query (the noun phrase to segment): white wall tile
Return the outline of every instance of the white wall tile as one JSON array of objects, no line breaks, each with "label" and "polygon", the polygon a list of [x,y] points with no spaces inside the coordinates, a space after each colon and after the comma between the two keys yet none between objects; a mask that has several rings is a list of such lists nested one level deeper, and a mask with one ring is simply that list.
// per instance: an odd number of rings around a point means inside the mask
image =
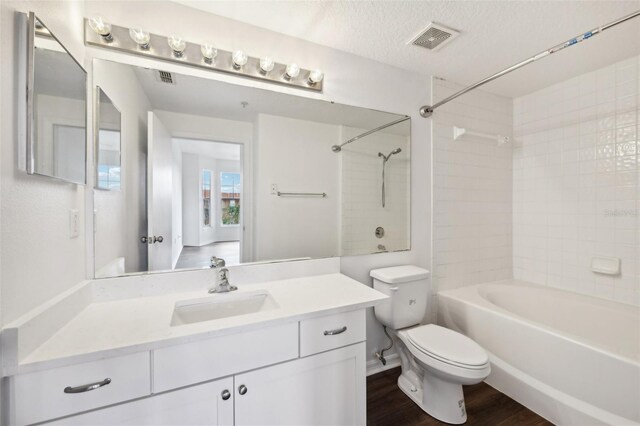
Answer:
[{"label": "white wall tile", "polygon": [[[636,305],[640,303],[640,234],[638,158],[638,106],[639,56],[578,77],[514,100],[513,117],[515,139],[513,159],[513,260],[515,277],[527,281],[580,292]],[[618,256],[622,262],[622,275],[612,277],[594,274],[589,267],[594,256]],[[572,113],[578,107],[578,115]]]}]

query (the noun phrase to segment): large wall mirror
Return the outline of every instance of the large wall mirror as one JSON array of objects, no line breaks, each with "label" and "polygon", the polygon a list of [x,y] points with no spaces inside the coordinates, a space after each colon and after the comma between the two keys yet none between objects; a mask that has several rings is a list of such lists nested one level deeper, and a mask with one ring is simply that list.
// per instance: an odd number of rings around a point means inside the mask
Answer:
[{"label": "large wall mirror", "polygon": [[209,267],[214,256],[225,260],[227,265],[256,262],[366,254],[410,249],[410,119],[404,116],[205,79],[96,59],[93,63],[94,81],[118,108],[121,119],[120,138],[119,191],[94,191],[96,216],[95,263],[97,278],[132,273]]},{"label": "large wall mirror", "polygon": [[27,156],[26,167],[28,173],[43,175],[78,184],[84,184],[86,171],[86,72],[82,67],[67,51],[40,19],[31,13],[29,17],[28,51],[29,55],[27,85],[28,107]]}]

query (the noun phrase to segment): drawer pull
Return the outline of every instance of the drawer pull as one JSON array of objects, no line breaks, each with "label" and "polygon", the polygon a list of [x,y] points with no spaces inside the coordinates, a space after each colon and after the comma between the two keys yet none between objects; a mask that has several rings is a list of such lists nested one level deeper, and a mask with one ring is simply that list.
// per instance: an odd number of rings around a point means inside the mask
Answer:
[{"label": "drawer pull", "polygon": [[347,326],[343,326],[342,328],[331,330],[325,330],[324,333],[325,336],[331,335],[335,335],[340,334],[346,331],[347,330]]},{"label": "drawer pull", "polygon": [[77,393],[81,393],[91,391],[107,385],[111,383],[111,378],[106,378],[102,381],[93,383],[79,386],[75,387],[71,387],[69,386],[64,389],[64,393],[74,394]]}]

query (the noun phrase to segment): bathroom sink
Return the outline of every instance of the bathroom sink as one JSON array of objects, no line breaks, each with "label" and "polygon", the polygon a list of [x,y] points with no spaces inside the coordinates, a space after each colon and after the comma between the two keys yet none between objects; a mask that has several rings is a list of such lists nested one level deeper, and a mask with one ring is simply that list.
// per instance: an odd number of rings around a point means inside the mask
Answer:
[{"label": "bathroom sink", "polygon": [[227,318],[270,310],[278,308],[278,305],[268,291],[258,291],[246,293],[226,293],[195,299],[180,301],[176,302],[171,322],[171,326],[175,326],[200,322]]}]

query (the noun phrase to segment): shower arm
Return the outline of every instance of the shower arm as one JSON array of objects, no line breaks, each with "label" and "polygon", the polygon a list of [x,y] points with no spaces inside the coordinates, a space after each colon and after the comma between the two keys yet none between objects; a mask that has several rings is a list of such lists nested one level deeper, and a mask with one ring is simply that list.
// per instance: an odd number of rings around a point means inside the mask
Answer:
[{"label": "shower arm", "polygon": [[467,87],[440,101],[432,105],[426,105],[421,107],[419,111],[421,116],[425,118],[430,117],[435,109],[449,102],[466,93],[509,73],[549,55],[581,42],[615,26],[634,18],[640,16],[640,9],[621,18],[577,36],[553,47],[537,54],[523,61]]},{"label": "shower arm", "polygon": [[331,148],[336,153],[341,151],[342,147],[346,145],[356,141],[371,134],[384,129],[400,123],[409,120],[411,116],[405,116],[401,118],[368,131],[363,133],[348,140],[340,145],[335,145]]}]

